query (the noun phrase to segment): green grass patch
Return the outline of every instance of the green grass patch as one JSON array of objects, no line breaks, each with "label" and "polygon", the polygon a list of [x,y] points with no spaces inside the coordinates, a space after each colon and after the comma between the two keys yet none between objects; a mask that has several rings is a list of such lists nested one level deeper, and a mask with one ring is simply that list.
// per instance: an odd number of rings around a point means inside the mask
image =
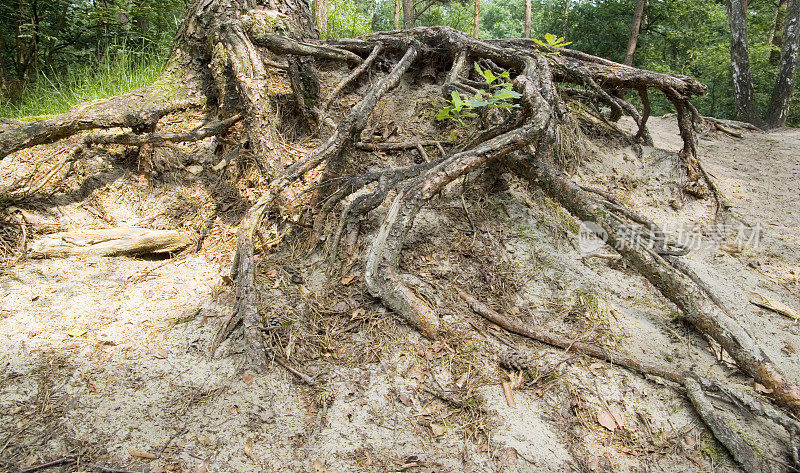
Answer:
[{"label": "green grass patch", "polygon": [[0,117],[30,120],[61,114],[80,103],[110,97],[152,84],[161,74],[167,53],[137,53],[123,49],[116,51],[114,55],[108,55],[103,60],[75,67],[65,71],[57,71],[53,70],[40,74],[37,80],[26,85],[18,96],[11,99],[0,99]]}]

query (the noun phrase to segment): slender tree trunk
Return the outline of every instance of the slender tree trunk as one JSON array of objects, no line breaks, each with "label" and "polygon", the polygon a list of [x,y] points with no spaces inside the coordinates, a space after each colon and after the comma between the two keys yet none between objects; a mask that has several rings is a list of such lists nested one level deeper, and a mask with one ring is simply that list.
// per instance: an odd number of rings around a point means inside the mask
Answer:
[{"label": "slender tree trunk", "polygon": [[781,60],[766,118],[767,126],[771,128],[784,126],[788,115],[790,103],[794,88],[798,65],[798,43],[800,39],[800,34],[798,22],[800,21],[800,0],[790,0],[787,5],[786,11],[785,28],[783,34],[783,45],[781,51]]},{"label": "slender tree trunk", "polygon": [[415,22],[416,18],[414,10],[414,0],[402,0],[403,12],[403,27],[406,29],[412,28],[415,26]]},{"label": "slender tree trunk", "polygon": [[638,0],[635,7],[631,30],[625,57],[624,64],[632,66],[640,32],[645,5],[647,0]]},{"label": "slender tree trunk", "polygon": [[571,4],[571,0],[565,0],[565,7],[563,13],[563,21],[562,25],[561,36],[566,37],[568,23]]},{"label": "slender tree trunk", "polygon": [[320,33],[320,36],[324,38],[327,37],[327,30],[328,2],[327,0],[314,0],[314,11],[315,23]]},{"label": "slender tree trunk", "polygon": [[731,43],[730,50],[732,66],[732,76],[734,88],[734,96],[737,118],[760,127],[765,126],[756,113],[754,90],[750,68],[744,5],[742,0],[726,0],[726,7],[731,36]]},{"label": "slender tree trunk", "polygon": [[474,6],[473,27],[473,31],[472,35],[476,38],[480,37],[479,36],[479,27],[480,5],[480,0],[474,0]]},{"label": "slender tree trunk", "polygon": [[525,4],[524,35],[525,38],[531,38],[531,28],[532,6],[532,0],[525,0]]},{"label": "slender tree trunk", "polygon": [[785,27],[787,0],[779,0],[778,6],[776,8],[773,23],[767,42],[773,46],[769,59],[770,64],[774,65],[778,65],[780,60],[780,50],[782,49],[783,39],[783,31]]},{"label": "slender tree trunk", "polygon": [[394,17],[394,21],[393,25],[395,30],[399,30],[400,28],[400,17],[402,5],[401,4],[401,0],[395,0]]}]

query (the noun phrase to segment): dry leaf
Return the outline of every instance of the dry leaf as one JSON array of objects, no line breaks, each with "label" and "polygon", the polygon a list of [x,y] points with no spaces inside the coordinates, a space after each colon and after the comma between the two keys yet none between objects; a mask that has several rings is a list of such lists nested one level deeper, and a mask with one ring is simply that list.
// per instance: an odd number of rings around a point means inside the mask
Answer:
[{"label": "dry leaf", "polygon": [[347,312],[350,308],[350,306],[347,302],[341,301],[340,301],[330,306],[329,311],[336,313],[343,313]]},{"label": "dry leaf", "polygon": [[246,373],[242,376],[242,380],[247,384],[251,386],[255,377],[252,373]]},{"label": "dry leaf", "polygon": [[761,384],[755,381],[754,385],[754,389],[758,392],[762,394],[772,394],[774,390],[769,388],[767,388]]},{"label": "dry leaf", "polygon": [[138,458],[147,459],[151,459],[151,460],[156,458],[156,455],[146,452],[139,451],[134,449],[129,449],[129,454],[134,457]]},{"label": "dry leaf", "polygon": [[351,317],[353,319],[357,318],[362,317],[366,314],[366,312],[364,308],[357,308],[352,312]]},{"label": "dry leaf", "polygon": [[437,437],[444,435],[447,431],[447,429],[444,425],[435,423],[433,423],[430,425],[433,435]]},{"label": "dry leaf", "polygon": [[598,414],[598,421],[600,425],[604,427],[610,431],[615,431],[618,425],[612,414],[607,411],[603,411]]},{"label": "dry leaf", "polygon": [[512,447],[506,447],[503,451],[500,458],[501,464],[511,471],[515,470],[517,465],[518,459],[518,452]]},{"label": "dry leaf", "polygon": [[158,359],[165,359],[170,353],[169,351],[163,348],[157,348],[159,349],[155,349],[151,352],[154,357]]},{"label": "dry leaf", "polygon": [[340,281],[342,285],[346,286],[350,284],[354,281],[357,276],[353,273],[350,273],[350,274],[344,277],[342,277]]},{"label": "dry leaf", "polygon": [[412,368],[410,368],[406,374],[406,378],[411,379],[415,379],[419,382],[423,382],[426,376],[424,372],[422,368],[421,368],[419,364],[415,364]]},{"label": "dry leaf", "polygon": [[411,399],[407,394],[401,393],[397,396],[400,401],[400,402],[407,406],[411,406],[413,403]]},{"label": "dry leaf", "polygon": [[244,454],[251,460],[255,461],[253,450],[253,440],[252,438],[248,438],[245,443],[244,449]]}]

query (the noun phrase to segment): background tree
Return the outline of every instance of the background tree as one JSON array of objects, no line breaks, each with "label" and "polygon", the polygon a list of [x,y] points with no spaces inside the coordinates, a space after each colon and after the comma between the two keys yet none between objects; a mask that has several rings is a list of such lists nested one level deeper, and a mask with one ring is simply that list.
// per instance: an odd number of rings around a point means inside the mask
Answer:
[{"label": "background tree", "polygon": [[328,0],[314,0],[314,13],[315,23],[322,36],[326,38],[328,29],[327,23],[328,19]]},{"label": "background tree", "polygon": [[787,5],[782,40],[780,66],[776,78],[767,113],[766,124],[770,127],[777,127],[784,126],[787,120],[791,98],[794,91],[798,65],[798,43],[800,39],[800,0],[790,0]]},{"label": "background tree", "polygon": [[641,28],[645,7],[648,0],[637,0],[633,18],[631,25],[631,30],[624,62],[627,65],[633,65],[633,61]]},{"label": "background tree", "polygon": [[741,120],[763,128],[765,123],[759,118],[755,103],[755,94],[750,67],[749,50],[747,38],[746,12],[743,0],[726,0],[726,6],[731,38],[730,48],[731,64],[731,69],[737,117]]}]

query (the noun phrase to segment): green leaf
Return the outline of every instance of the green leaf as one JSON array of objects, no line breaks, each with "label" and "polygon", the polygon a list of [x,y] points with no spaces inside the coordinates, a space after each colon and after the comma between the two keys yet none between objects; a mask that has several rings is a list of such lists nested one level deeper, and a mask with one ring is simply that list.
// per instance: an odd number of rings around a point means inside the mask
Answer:
[{"label": "green leaf", "polygon": [[521,97],[521,94],[515,91],[503,89],[497,92],[493,97],[496,99],[502,100],[509,99],[513,99]]},{"label": "green leaf", "polygon": [[509,78],[510,76],[510,75],[509,71],[506,70],[501,73],[499,77],[504,78]]},{"label": "green leaf", "polygon": [[545,35],[545,39],[549,45],[554,45],[557,41],[557,37],[554,35],[550,33],[546,33]]},{"label": "green leaf", "polygon": [[449,107],[439,110],[436,116],[436,120],[438,121],[442,121],[451,118],[451,115]]},{"label": "green leaf", "polygon": [[463,107],[463,101],[459,93],[460,92],[453,90],[455,91],[451,91],[452,102],[455,110],[458,111]]},{"label": "green leaf", "polygon": [[489,103],[485,101],[475,97],[473,97],[469,99],[467,103],[470,108],[486,107]]},{"label": "green leaf", "polygon": [[492,85],[492,82],[496,81],[498,79],[490,69],[485,69],[483,72],[483,76],[486,81],[487,84]]}]

